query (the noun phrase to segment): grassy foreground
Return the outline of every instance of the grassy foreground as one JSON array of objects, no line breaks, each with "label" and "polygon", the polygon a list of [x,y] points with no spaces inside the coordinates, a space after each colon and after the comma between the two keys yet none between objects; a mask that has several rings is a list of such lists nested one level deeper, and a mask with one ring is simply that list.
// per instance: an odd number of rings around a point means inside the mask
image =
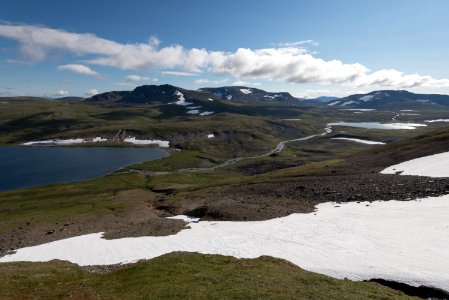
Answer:
[{"label": "grassy foreground", "polygon": [[16,263],[0,264],[0,298],[5,299],[65,298],[82,299],[227,299],[413,299],[401,293],[375,283],[359,282],[335,279],[303,270],[286,261],[269,257],[262,257],[255,259],[243,259],[214,255],[204,255],[193,253],[173,253],[147,261],[143,261],[108,272],[90,272],[80,267],[66,262],[54,261],[47,263]]}]

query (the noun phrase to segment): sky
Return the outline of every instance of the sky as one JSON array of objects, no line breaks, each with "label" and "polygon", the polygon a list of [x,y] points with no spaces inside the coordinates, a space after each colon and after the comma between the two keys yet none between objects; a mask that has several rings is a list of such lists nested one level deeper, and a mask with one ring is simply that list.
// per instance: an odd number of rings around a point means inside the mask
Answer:
[{"label": "sky", "polygon": [[190,89],[198,89],[202,87],[238,85],[255,87],[271,91],[287,91],[298,97],[341,96],[383,89],[405,89],[413,92],[449,94],[449,0],[376,0],[302,1],[298,0],[192,1],[168,0],[161,1],[75,0],[39,0],[0,0],[0,96],[28,95],[49,97],[70,96],[86,96],[113,90],[132,90],[135,86],[147,84],[171,84]]}]

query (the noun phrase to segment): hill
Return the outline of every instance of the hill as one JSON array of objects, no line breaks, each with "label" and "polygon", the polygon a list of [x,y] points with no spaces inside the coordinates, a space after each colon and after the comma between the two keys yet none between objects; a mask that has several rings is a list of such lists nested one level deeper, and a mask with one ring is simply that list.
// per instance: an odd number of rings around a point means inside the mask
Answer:
[{"label": "hill", "polygon": [[298,99],[294,97],[290,94],[286,92],[276,92],[278,93],[268,92],[260,89],[242,86],[225,86],[227,87],[207,88],[202,88],[198,91],[207,92],[213,95],[219,99],[224,100],[247,104],[285,104],[294,105],[298,103]]},{"label": "hill", "polygon": [[426,108],[433,108],[439,106],[449,106],[449,95],[431,94],[417,94],[402,90],[383,90],[379,91],[375,91],[365,94],[357,94],[337,99],[328,104],[328,106],[335,107],[374,109],[403,109]]}]

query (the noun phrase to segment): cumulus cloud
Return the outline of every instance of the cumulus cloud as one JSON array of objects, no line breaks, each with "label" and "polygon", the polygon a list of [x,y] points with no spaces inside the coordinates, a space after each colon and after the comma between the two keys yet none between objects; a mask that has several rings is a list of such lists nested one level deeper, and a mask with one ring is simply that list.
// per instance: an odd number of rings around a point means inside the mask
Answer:
[{"label": "cumulus cloud", "polygon": [[251,82],[239,80],[234,82],[233,81],[232,85],[237,86],[258,86],[262,85],[261,83],[257,82]]},{"label": "cumulus cloud", "polygon": [[171,71],[162,71],[161,73],[162,75],[177,76],[187,77],[192,76],[196,76],[199,74],[190,72]]},{"label": "cumulus cloud", "polygon": [[67,64],[65,65],[61,65],[56,68],[60,71],[69,71],[80,74],[96,77],[100,77],[100,74],[93,70],[89,67],[84,65],[78,64]]},{"label": "cumulus cloud", "polygon": [[147,80],[151,80],[151,78],[149,77],[144,77],[137,75],[129,75],[125,77],[126,81],[132,82],[139,81]]},{"label": "cumulus cloud", "polygon": [[[432,87],[449,86],[449,79],[436,79],[428,75],[408,74],[392,69],[371,70],[367,67],[359,63],[348,64],[336,59],[332,60],[322,60],[306,50],[302,46],[317,44],[312,40],[284,43],[271,48],[261,49],[240,48],[233,52],[213,51],[195,48],[187,49],[180,45],[171,45],[164,47],[160,47],[160,41],[153,36],[145,43],[126,44],[104,39],[88,33],[79,34],[57,29],[28,25],[0,25],[0,36],[18,41],[21,54],[31,61],[39,61],[45,59],[49,51],[56,50],[63,50],[80,56],[89,55],[89,59],[83,60],[85,64],[106,66],[129,70],[171,70],[161,72],[162,75],[181,76],[194,76],[202,72],[211,72],[217,75],[231,75],[239,79],[252,80],[279,80],[293,83],[336,84],[358,87],[380,86],[391,88]],[[96,72],[85,65],[84,68],[66,67],[66,69],[75,72],[95,76]],[[82,66],[84,65],[65,65],[69,66]]]},{"label": "cumulus cloud", "polygon": [[331,91],[326,89],[308,89],[301,91],[292,93],[293,96],[299,98],[309,99],[313,99],[322,96],[334,96],[335,91]]},{"label": "cumulus cloud", "polygon": [[220,80],[198,79],[193,82],[196,84],[206,84],[219,85],[224,84],[230,80],[227,78]]},{"label": "cumulus cloud", "polygon": [[89,91],[85,92],[85,96],[90,96],[88,97],[93,96],[99,94],[99,91],[96,89],[90,89],[92,90],[87,90]]},{"label": "cumulus cloud", "polygon": [[65,97],[69,96],[69,92],[68,92],[64,90],[60,90],[55,92],[51,95],[54,97]]},{"label": "cumulus cloud", "polygon": [[310,40],[303,40],[299,41],[291,42],[278,43],[277,46],[284,47],[296,47],[300,46],[311,45],[316,47],[319,46],[319,43],[313,40],[309,39]]}]

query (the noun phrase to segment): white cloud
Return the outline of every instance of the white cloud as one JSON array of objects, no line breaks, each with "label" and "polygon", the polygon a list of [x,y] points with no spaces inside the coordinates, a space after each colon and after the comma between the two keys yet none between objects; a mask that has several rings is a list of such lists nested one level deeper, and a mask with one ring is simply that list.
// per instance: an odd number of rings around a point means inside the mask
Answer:
[{"label": "white cloud", "polygon": [[326,89],[307,89],[300,92],[293,92],[292,94],[294,97],[308,99],[313,99],[322,96],[335,96],[335,91],[331,91]]},{"label": "white cloud", "polygon": [[93,96],[99,94],[99,91],[96,89],[90,89],[92,90],[88,90],[85,94],[85,96]]},{"label": "white cloud", "polygon": [[219,85],[224,84],[230,80],[227,78],[220,80],[198,79],[193,82],[196,84],[206,84]]},{"label": "white cloud", "polygon": [[162,71],[161,73],[162,75],[175,76],[181,76],[185,77],[192,76],[198,76],[198,74],[196,73],[187,72],[173,71]]},{"label": "white cloud", "polygon": [[250,82],[239,80],[234,82],[233,81],[232,85],[237,86],[259,86],[262,84],[258,82]]},{"label": "white cloud", "polygon": [[144,77],[137,75],[129,75],[125,77],[126,81],[134,82],[137,81],[151,80],[151,78],[149,77]]},{"label": "white cloud", "polygon": [[65,97],[69,96],[69,93],[66,91],[64,90],[60,90],[55,92],[51,95],[54,97]]},{"label": "white cloud", "polygon": [[[417,74],[406,74],[400,71],[391,69],[384,69],[372,71],[367,67],[359,63],[348,64],[336,59],[332,60],[322,60],[301,47],[308,44],[312,45],[316,42],[311,40],[285,43],[272,48],[260,49],[239,48],[234,52],[211,51],[204,49],[187,49],[179,45],[175,45],[159,48],[160,43],[157,38],[151,37],[147,43],[124,44],[104,39],[88,33],[81,34],[43,27],[28,25],[9,25],[0,25],[0,36],[16,40],[20,43],[20,53],[29,60],[35,62],[45,59],[49,51],[56,50],[63,50],[80,56],[89,55],[89,59],[84,61],[85,64],[99,65],[131,70],[171,70],[161,72],[162,75],[181,76],[194,76],[201,72],[211,72],[218,75],[230,75],[243,80],[278,80],[293,83],[336,84],[357,87],[376,87],[399,88],[428,87],[449,87],[449,79],[436,79],[430,76]],[[66,67],[72,71],[84,74],[95,76],[96,72],[84,65],[84,69]]]},{"label": "white cloud", "polygon": [[98,77],[101,75],[89,67],[84,65],[78,64],[67,64],[65,65],[61,65],[56,68],[60,71],[69,71],[80,74],[87,75],[91,76]]},{"label": "white cloud", "polygon": [[313,40],[309,39],[310,40],[304,40],[300,41],[290,42],[278,43],[277,46],[284,47],[296,47],[308,45],[311,45],[316,47],[319,46],[319,43]]}]

